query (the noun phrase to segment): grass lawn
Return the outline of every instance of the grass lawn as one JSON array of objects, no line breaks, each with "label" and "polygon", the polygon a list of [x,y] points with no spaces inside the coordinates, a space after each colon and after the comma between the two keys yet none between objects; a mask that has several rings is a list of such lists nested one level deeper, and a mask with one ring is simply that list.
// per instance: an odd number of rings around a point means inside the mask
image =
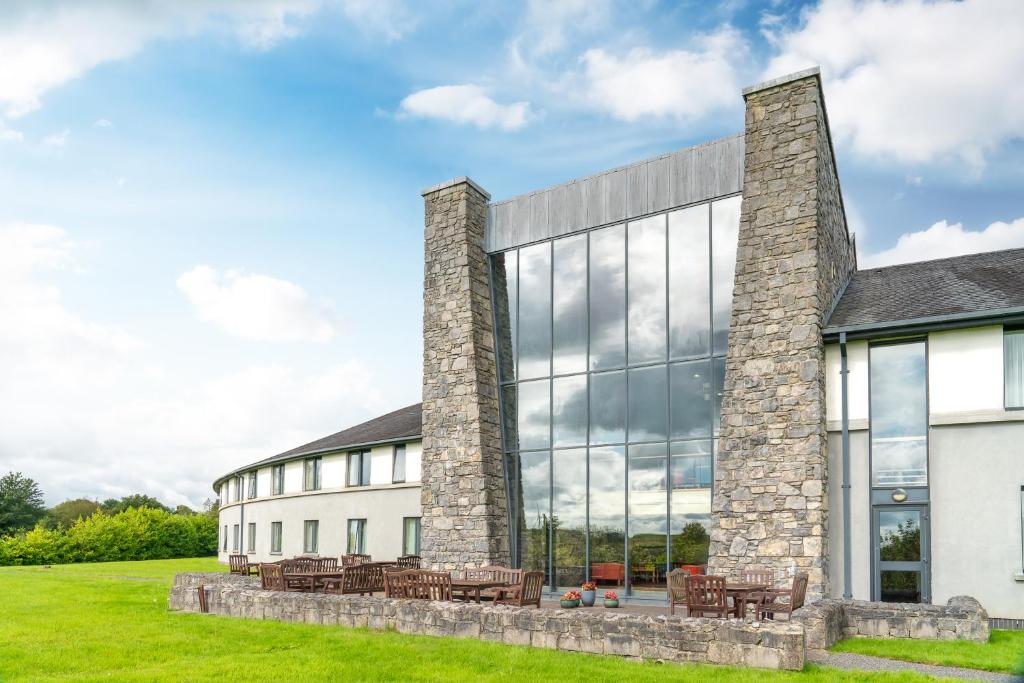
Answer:
[{"label": "grass lawn", "polygon": [[927,678],[910,674],[880,676],[809,668],[806,672],[782,673],[703,666],[638,663],[619,659],[500,645],[476,641],[401,635],[397,633],[248,620],[167,611],[166,601],[173,574],[182,571],[224,571],[212,558],[0,569],[0,681],[196,681],[215,680],[276,681],[335,680],[358,681],[496,681],[556,681],[563,683],[603,680],[631,682],[704,681],[756,682],[773,681],[923,681]]},{"label": "grass lawn", "polygon": [[872,639],[848,639],[835,645],[832,650],[931,664],[961,667],[1016,674],[1024,674],[1024,631],[993,630],[989,643],[978,643],[962,641],[923,641]]}]

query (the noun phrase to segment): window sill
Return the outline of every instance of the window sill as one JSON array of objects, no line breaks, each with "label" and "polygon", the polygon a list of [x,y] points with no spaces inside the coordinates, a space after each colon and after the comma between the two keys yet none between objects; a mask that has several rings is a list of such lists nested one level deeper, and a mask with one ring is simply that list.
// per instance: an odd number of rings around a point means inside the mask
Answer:
[{"label": "window sill", "polygon": [[279,551],[277,552],[270,552],[269,555],[277,556],[281,556],[283,553]]},{"label": "window sill", "polygon": [[1024,582],[1024,572],[1016,572],[1013,577],[1015,582]]}]

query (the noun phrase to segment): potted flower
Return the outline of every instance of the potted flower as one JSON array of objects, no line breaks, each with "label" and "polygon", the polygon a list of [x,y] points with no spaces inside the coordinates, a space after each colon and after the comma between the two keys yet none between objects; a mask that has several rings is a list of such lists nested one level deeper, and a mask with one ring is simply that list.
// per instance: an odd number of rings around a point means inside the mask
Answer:
[{"label": "potted flower", "polygon": [[562,595],[560,601],[560,606],[563,608],[574,608],[578,607],[580,603],[581,595],[579,591],[571,590]]},{"label": "potted flower", "polygon": [[619,608],[619,600],[617,594],[613,591],[607,591],[604,596],[604,606],[607,608]]},{"label": "potted flower", "polygon": [[583,583],[581,590],[582,590],[582,606],[591,607],[594,605],[596,598],[596,583],[588,581]]}]

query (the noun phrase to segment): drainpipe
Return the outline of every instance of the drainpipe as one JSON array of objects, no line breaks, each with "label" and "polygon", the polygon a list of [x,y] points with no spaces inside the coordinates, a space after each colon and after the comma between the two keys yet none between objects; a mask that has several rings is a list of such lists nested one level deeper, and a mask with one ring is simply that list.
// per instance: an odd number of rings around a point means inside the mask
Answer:
[{"label": "drainpipe", "polygon": [[841,357],[841,391],[842,453],[842,495],[843,517],[843,578],[844,588],[843,597],[847,599],[852,598],[851,556],[850,481],[850,444],[849,440],[848,367],[846,333],[841,332],[839,341]]}]

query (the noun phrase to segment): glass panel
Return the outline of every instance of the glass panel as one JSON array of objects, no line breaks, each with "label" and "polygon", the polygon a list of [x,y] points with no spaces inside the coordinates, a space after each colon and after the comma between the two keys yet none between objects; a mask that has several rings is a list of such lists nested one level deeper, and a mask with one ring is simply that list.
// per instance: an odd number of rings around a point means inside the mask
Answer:
[{"label": "glass panel", "polygon": [[365,451],[360,454],[361,460],[361,476],[360,485],[369,485],[371,478],[371,459],[369,451]]},{"label": "glass panel", "polygon": [[553,404],[552,413],[553,446],[557,447],[564,446],[582,446],[587,444],[587,375],[582,375],[552,379]]},{"label": "glass panel", "polygon": [[713,435],[717,437],[720,431],[722,400],[724,390],[725,358],[720,357],[712,358],[713,384],[714,388],[713,405]]},{"label": "glass panel", "polygon": [[502,415],[504,422],[504,431],[505,447],[506,451],[514,451],[519,449],[518,424],[518,413],[517,390],[515,385],[508,385],[501,388],[502,398]]},{"label": "glass panel", "polygon": [[520,567],[527,571],[543,571],[547,577],[549,541],[550,489],[549,471],[550,465],[548,451],[521,453],[519,457],[520,466],[521,504],[518,516],[519,524],[519,539]]},{"label": "glass panel", "polygon": [[922,560],[920,512],[916,510],[880,510],[878,527],[880,556],[880,561],[911,561],[916,562]]},{"label": "glass panel", "polygon": [[881,602],[916,603],[921,602],[921,573],[917,571],[887,571],[880,571],[881,585]]},{"label": "glass panel", "polygon": [[304,553],[314,553],[318,552],[318,538],[318,521],[305,521],[304,548]]},{"label": "glass panel", "polygon": [[633,590],[656,590],[663,593],[666,561],[667,526],[666,443],[654,444],[628,446],[629,464],[629,522],[631,582]]},{"label": "glass panel", "polygon": [[585,579],[587,453],[585,449],[553,450],[552,505],[553,549],[553,566],[556,586],[578,589]]},{"label": "glass panel", "polygon": [[665,440],[667,431],[667,371],[664,365],[629,370],[628,405],[629,418],[628,425],[628,438],[629,442]]},{"label": "glass panel", "polygon": [[872,485],[877,487],[918,486],[927,485],[927,399],[925,347],[924,341],[904,344],[870,347],[870,400]]},{"label": "glass panel", "polygon": [[726,352],[732,303],[740,214],[741,198],[737,196],[731,198],[713,202],[711,209],[712,227],[713,291],[713,352],[717,354]]},{"label": "glass panel", "polygon": [[707,563],[710,540],[708,532],[710,525],[712,468],[712,445],[709,440],[670,443],[672,490],[671,506],[672,562],[674,567],[685,565],[702,565]]},{"label": "glass panel", "polygon": [[661,214],[628,223],[628,356],[630,364],[643,363],[666,360],[666,256],[665,215]]},{"label": "glass panel", "polygon": [[598,370],[625,365],[625,231],[624,226],[618,225],[590,232],[590,264],[589,271],[590,293],[590,369]]},{"label": "glass panel", "polygon": [[420,518],[416,517],[404,518],[404,527],[403,540],[404,538],[403,551],[403,555],[418,555],[420,547]]},{"label": "glass panel", "polygon": [[676,439],[708,436],[712,427],[713,394],[712,390],[711,365],[710,361],[704,360],[670,365],[671,415],[671,438]]},{"label": "glass panel", "polygon": [[595,447],[589,450],[590,466],[590,488],[589,493],[590,521],[591,579],[599,584],[600,590],[620,588],[624,585],[625,567],[624,549],[625,531],[625,447]]},{"label": "glass panel", "polygon": [[282,522],[273,522],[271,525],[271,552],[280,554],[282,546]]},{"label": "glass panel", "polygon": [[515,250],[493,256],[493,280],[497,329],[498,349],[501,365],[500,375],[502,380],[515,380],[515,361],[516,345],[518,257]]},{"label": "glass panel", "polygon": [[678,359],[707,355],[710,350],[709,237],[709,204],[703,204],[668,213],[669,267],[669,314],[670,358]]},{"label": "glass panel", "polygon": [[308,459],[303,461],[304,469],[304,480],[303,484],[304,490],[312,490],[315,488],[314,469],[314,460]]},{"label": "glass panel", "polygon": [[590,377],[591,386],[590,393],[590,444],[615,443],[625,442],[626,407],[626,384],[624,371],[593,374]]},{"label": "glass panel", "polygon": [[360,454],[357,452],[353,452],[348,454],[348,465],[347,482],[349,486],[355,486],[359,485],[360,469]]},{"label": "glass panel", "polygon": [[520,383],[517,414],[519,446],[523,449],[545,448],[549,446],[550,438],[549,428],[550,414],[550,379]]},{"label": "glass panel", "polygon": [[256,523],[249,523],[247,530],[247,552],[255,552],[255,545]]},{"label": "glass panel", "polygon": [[393,482],[398,484],[406,481],[406,449],[405,445],[397,445],[394,449],[393,476]]},{"label": "glass panel", "polygon": [[1024,408],[1024,330],[1006,331],[1004,338],[1004,372],[1005,404],[1006,408]]},{"label": "glass panel", "polygon": [[555,240],[553,244],[554,253],[553,278],[553,374],[581,373],[587,369],[587,333],[588,329],[587,312],[587,238],[585,233],[571,237]]},{"label": "glass panel", "polygon": [[519,302],[518,348],[519,378],[543,377],[550,375],[551,337],[551,244],[547,242],[520,249],[519,264]]}]

